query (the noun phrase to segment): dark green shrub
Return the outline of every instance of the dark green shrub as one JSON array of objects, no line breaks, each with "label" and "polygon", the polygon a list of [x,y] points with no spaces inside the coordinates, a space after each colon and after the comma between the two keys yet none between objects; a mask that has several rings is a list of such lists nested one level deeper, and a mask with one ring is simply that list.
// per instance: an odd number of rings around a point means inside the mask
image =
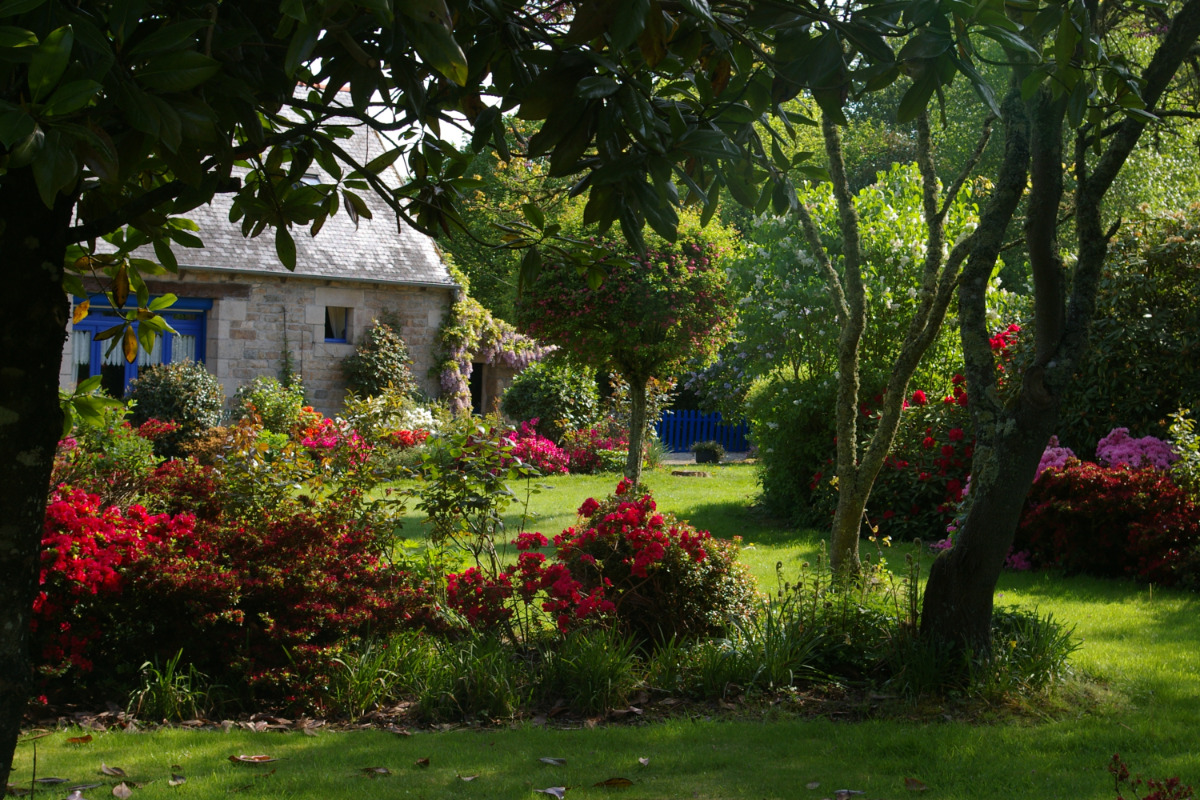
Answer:
[{"label": "dark green shrub", "polygon": [[503,396],[501,409],[505,416],[518,422],[537,419],[537,432],[559,443],[565,432],[589,427],[598,418],[600,401],[594,372],[562,364],[535,362],[515,377],[512,384]]},{"label": "dark green shrub", "polygon": [[412,396],[418,392],[418,387],[410,369],[411,361],[406,344],[397,331],[389,324],[376,320],[365,332],[354,354],[343,360],[342,367],[350,390],[361,395],[372,396],[380,394],[391,386],[393,390],[402,394]]},{"label": "dark green shrub", "polygon": [[638,664],[635,639],[614,630],[584,628],[573,632],[544,653],[538,692],[547,704],[565,700],[575,711],[586,714],[596,714],[627,705],[637,683],[636,668]]},{"label": "dark green shrub", "polygon": [[1181,407],[1196,407],[1200,399],[1200,372],[1194,368],[1200,349],[1200,305],[1195,302],[1195,288],[1200,280],[1200,230],[1190,221],[1175,217],[1143,221],[1127,228],[1124,236],[1113,245],[1098,288],[1097,308],[1090,336],[1090,345],[1071,384],[1064,390],[1057,434],[1061,442],[1078,453],[1091,454],[1100,438],[1118,425],[1164,439],[1169,415]]},{"label": "dark green shrub", "polygon": [[304,386],[297,380],[287,387],[274,377],[260,376],[238,389],[234,397],[235,406],[233,416],[236,421],[257,414],[265,430],[278,434],[290,435],[299,422],[301,410],[305,404]]},{"label": "dark green shrub", "polygon": [[175,423],[179,429],[162,436],[155,442],[155,451],[164,456],[175,456],[180,454],[182,446],[220,423],[224,394],[218,380],[199,362],[176,362],[145,367],[129,386],[127,400],[134,401],[131,416],[132,425],[138,426],[151,419]]}]

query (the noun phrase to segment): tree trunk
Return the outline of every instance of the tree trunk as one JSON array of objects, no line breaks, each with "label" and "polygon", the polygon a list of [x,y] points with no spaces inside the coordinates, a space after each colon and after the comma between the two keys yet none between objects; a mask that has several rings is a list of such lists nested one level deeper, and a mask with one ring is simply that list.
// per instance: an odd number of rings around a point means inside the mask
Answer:
[{"label": "tree trunk", "polygon": [[628,452],[625,475],[636,484],[640,484],[643,464],[643,446],[645,439],[648,380],[644,376],[626,376],[629,384],[631,411]]},{"label": "tree trunk", "polygon": [[62,287],[67,225],[70,219],[71,200],[61,197],[53,211],[41,203],[28,168],[7,173],[0,184],[0,249],[5,259],[5,285],[0,297],[0,349],[4,359],[0,374],[0,508],[5,509],[0,519],[0,786],[7,783],[21,721],[33,685],[29,647],[32,606],[37,584],[40,542],[51,470],[62,423],[57,390],[69,306]]}]

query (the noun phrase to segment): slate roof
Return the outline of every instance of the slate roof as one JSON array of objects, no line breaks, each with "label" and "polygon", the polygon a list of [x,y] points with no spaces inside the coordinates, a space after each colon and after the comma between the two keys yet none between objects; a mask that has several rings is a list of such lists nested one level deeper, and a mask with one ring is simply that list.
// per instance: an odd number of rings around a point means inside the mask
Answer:
[{"label": "slate roof", "polygon": [[[432,239],[398,220],[393,212],[373,191],[358,190],[372,213],[372,219],[360,218],[357,228],[342,204],[339,213],[329,218],[316,237],[309,235],[309,226],[293,226],[291,230],[297,249],[296,268],[291,272],[279,262],[275,249],[275,229],[268,228],[256,238],[243,238],[240,224],[228,221],[233,197],[218,194],[212,202],[181,215],[197,223],[204,248],[174,247],[180,269],[205,270],[252,275],[290,275],[358,282],[457,287]],[[387,149],[378,134],[360,125],[350,139],[341,142],[343,148],[364,164]],[[391,168],[382,177],[397,186],[401,177]],[[156,261],[152,249],[147,247],[137,254]],[[333,124],[349,124],[354,121],[334,117]],[[314,163],[313,172],[326,176]]]}]

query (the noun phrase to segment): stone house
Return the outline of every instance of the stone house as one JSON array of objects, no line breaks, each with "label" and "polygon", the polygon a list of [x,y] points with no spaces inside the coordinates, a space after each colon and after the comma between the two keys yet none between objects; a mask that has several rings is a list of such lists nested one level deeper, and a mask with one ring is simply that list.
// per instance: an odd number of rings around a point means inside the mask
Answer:
[{"label": "stone house", "polygon": [[[119,347],[107,354],[109,342],[94,342],[95,334],[117,323],[97,282],[89,286],[91,312],[70,330],[59,381],[66,388],[91,375],[101,375],[106,390],[119,397],[141,368],[149,364],[193,359],[205,363],[221,382],[227,397],[256,376],[279,376],[287,352],[314,408],[328,415],[339,412],[346,388],[340,365],[373,320],[385,313],[397,321],[413,362],[412,373],[431,397],[440,394],[437,378],[429,373],[434,365],[437,332],[460,290],[431,239],[397,220],[383,202],[364,193],[374,218],[360,218],[357,227],[345,212],[332,216],[315,238],[302,229],[293,228],[297,252],[297,268],[291,273],[277,261],[272,231],[248,240],[228,217],[232,199],[222,195],[185,215],[198,224],[204,248],[176,248],[179,271],[146,278],[152,297],[172,293],[180,299],[161,313],[177,332],[159,338],[152,352],[140,352],[135,363],[126,364]],[[364,162],[383,150],[373,134],[361,134],[350,140],[366,150]]]}]

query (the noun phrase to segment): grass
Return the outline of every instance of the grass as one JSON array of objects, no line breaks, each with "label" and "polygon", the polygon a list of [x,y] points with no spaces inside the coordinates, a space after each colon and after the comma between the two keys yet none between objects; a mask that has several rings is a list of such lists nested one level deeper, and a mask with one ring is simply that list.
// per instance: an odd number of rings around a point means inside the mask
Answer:
[{"label": "grass", "polygon": [[[835,713],[825,718],[800,718],[773,708],[748,710],[735,719],[703,711],[662,723],[554,729],[523,722],[514,727],[415,733],[407,738],[379,731],[321,732],[315,739],[301,734],[164,730],[148,733],[102,733],[81,746],[66,742],[80,730],[61,731],[19,746],[12,780],[28,784],[36,745],[39,775],[67,777],[72,783],[117,782],[98,774],[101,763],[123,768],[134,781],[151,781],[136,791],[137,798],[215,797],[233,793],[245,798],[498,798],[531,796],[534,789],[568,785],[570,798],[603,797],[615,792],[592,785],[612,777],[630,778],[634,786],[616,791],[623,798],[825,798],[840,788],[863,790],[869,799],[909,796],[903,778],[917,778],[929,787],[928,798],[1113,800],[1115,794],[1105,764],[1118,751],[1134,772],[1157,778],[1180,775],[1185,783],[1200,784],[1200,597],[1123,582],[1035,573],[1005,573],[996,604],[1035,608],[1076,626],[1083,645],[1075,657],[1076,668],[1097,680],[1056,710],[1013,717],[999,709],[984,722],[962,720],[953,708],[893,707],[887,717],[844,723]],[[793,531],[754,516],[747,504],[755,489],[752,469],[736,465],[716,468],[711,478],[679,478],[658,470],[646,478],[661,507],[724,536],[743,535],[746,560],[765,589],[774,587],[776,562],[784,562],[786,575],[821,551],[821,534]],[[616,478],[550,478],[530,506],[537,515],[531,528],[552,534],[575,522],[574,510],[585,498],[610,492]],[[261,767],[229,763],[230,755],[262,753],[283,759]],[[182,767],[188,783],[173,789],[166,784],[174,765]],[[362,768],[386,766],[393,775],[369,779]],[[38,796],[62,797],[61,787],[43,787]],[[564,766],[543,765],[541,757],[566,758]],[[108,795],[108,786],[85,793],[89,798]]]}]

